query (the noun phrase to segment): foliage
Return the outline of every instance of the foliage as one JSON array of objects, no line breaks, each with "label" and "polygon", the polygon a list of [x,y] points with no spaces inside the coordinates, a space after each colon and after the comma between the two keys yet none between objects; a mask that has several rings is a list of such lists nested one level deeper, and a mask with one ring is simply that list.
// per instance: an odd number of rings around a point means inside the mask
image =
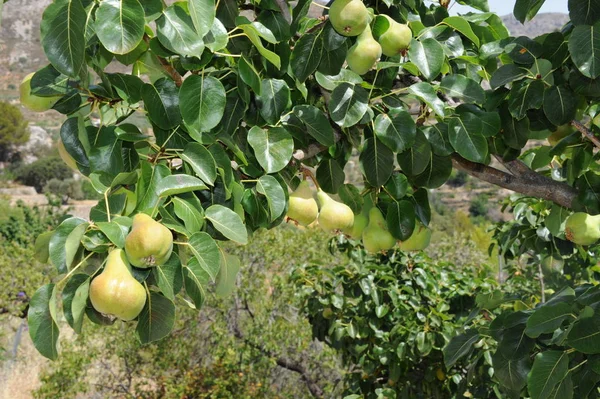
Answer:
[{"label": "foliage", "polygon": [[7,161],[6,157],[10,152],[10,148],[14,145],[25,144],[29,138],[29,131],[27,128],[28,122],[23,117],[18,107],[7,103],[0,101],[0,161]]},{"label": "foliage", "polygon": [[57,156],[52,156],[35,161],[30,164],[21,166],[14,172],[16,180],[22,183],[22,184],[35,187],[37,192],[42,192],[44,187],[50,180],[55,179],[62,180],[72,178],[73,174],[72,170]]},{"label": "foliage", "polygon": [[60,198],[60,199],[63,204],[67,204],[69,199],[79,200],[84,199],[84,194],[82,188],[82,181],[77,179],[69,178],[71,179],[61,180],[53,178],[48,181],[44,187],[43,191],[46,193],[52,194]]},{"label": "foliage", "polygon": [[487,215],[489,203],[488,196],[482,193],[475,196],[471,201],[469,207],[469,212],[471,216],[476,217],[481,216],[485,217]]}]

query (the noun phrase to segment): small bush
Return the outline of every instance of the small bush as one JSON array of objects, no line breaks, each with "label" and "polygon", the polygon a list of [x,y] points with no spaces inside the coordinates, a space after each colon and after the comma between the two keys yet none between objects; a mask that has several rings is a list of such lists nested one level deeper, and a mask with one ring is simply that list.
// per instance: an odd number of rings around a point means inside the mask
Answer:
[{"label": "small bush", "polygon": [[466,172],[458,170],[453,170],[450,178],[448,179],[447,184],[451,186],[452,187],[460,187],[464,185],[467,181],[468,180],[468,176]]},{"label": "small bush", "polygon": [[56,196],[60,199],[63,204],[67,204],[69,199],[79,200],[84,199],[84,194],[82,190],[82,181],[71,178],[66,180],[52,179],[48,181],[44,188],[44,193],[52,194]]},{"label": "small bush", "polygon": [[36,161],[31,164],[19,167],[15,172],[15,176],[16,180],[26,185],[35,187],[36,191],[41,194],[45,185],[52,179],[64,180],[72,178],[73,174],[72,170],[63,162],[61,158],[57,156],[53,156]]},{"label": "small bush", "polygon": [[480,194],[471,200],[469,208],[469,212],[471,216],[476,217],[481,216],[485,217],[488,212],[488,196],[484,194]]}]

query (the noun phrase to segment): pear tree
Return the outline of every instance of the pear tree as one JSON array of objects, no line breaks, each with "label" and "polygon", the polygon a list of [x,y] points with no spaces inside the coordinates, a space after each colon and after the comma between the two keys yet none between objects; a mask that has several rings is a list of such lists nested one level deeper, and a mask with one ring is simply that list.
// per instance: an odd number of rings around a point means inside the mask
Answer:
[{"label": "pear tree", "polygon": [[[310,11],[312,2],[212,0],[55,0],[46,8],[41,23],[41,42],[49,63],[22,84],[22,102],[34,109],[49,108],[65,116],[60,132],[62,158],[84,176],[102,197],[86,219],[71,217],[37,239],[38,259],[52,263],[58,276],[32,296],[28,316],[31,338],[42,355],[55,360],[59,354],[58,303],[68,324],[78,333],[86,322],[106,324],[133,319],[142,344],[169,336],[178,305],[201,309],[206,296],[233,291],[237,261],[222,248],[225,240],[245,245],[253,232],[289,221],[304,225],[314,222],[334,234],[348,233],[357,247],[368,232],[365,245],[381,254],[424,249],[431,237],[429,192],[444,184],[455,168],[473,177],[537,200],[553,213],[536,227],[578,252],[590,254],[598,236],[596,219],[579,216],[600,214],[600,181],[597,163],[600,79],[600,40],[600,0],[569,0],[569,23],[561,30],[532,38],[511,36],[499,16],[489,12],[487,0],[460,0],[472,10],[464,15],[450,14],[451,1],[399,0],[335,0],[321,17]],[[536,345],[542,364],[532,369],[531,397],[542,398],[548,392],[536,390],[549,363],[559,360],[561,371],[576,359],[600,353],[600,346],[587,341],[584,347],[573,339],[551,353]],[[521,22],[533,19],[544,1],[516,1],[514,16]],[[133,286],[128,309],[121,308],[118,291],[110,292],[111,282],[122,280]],[[449,352],[469,347],[476,335],[470,334],[450,342]],[[345,166],[355,159],[360,167],[361,181],[347,180]],[[573,213],[576,226],[565,232],[565,220]],[[501,357],[498,367],[518,360]],[[587,298],[586,307],[600,303]]]}]

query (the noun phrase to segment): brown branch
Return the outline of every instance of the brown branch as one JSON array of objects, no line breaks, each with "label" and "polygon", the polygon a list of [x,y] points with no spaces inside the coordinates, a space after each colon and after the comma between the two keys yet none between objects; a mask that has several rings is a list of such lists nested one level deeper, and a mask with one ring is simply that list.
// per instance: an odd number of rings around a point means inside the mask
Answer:
[{"label": "brown branch", "polygon": [[454,167],[465,172],[470,175],[486,182],[514,191],[518,193],[551,201],[561,206],[568,208],[572,208],[577,192],[574,188],[565,183],[555,181],[547,177],[534,172],[525,174],[517,175],[510,174],[489,166],[469,161],[454,153],[452,160]]},{"label": "brown branch", "polygon": [[[183,82],[183,78],[175,68],[165,59],[156,55],[157,58],[160,62],[164,69],[171,77],[174,81],[177,87],[181,87]],[[150,41],[150,37],[145,33],[143,39],[149,46]]]},{"label": "brown branch", "polygon": [[578,130],[589,140],[598,148],[600,148],[600,140],[598,140],[590,129],[589,129],[579,121],[575,120],[573,120],[572,122],[571,120],[571,125],[575,127]]}]

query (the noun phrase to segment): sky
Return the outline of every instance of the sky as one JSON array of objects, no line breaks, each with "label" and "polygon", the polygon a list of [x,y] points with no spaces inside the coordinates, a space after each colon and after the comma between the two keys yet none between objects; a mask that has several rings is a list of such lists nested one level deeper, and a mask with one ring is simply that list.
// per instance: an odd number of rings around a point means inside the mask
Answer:
[{"label": "sky", "polygon": [[[491,12],[494,12],[500,15],[512,14],[515,2],[515,0],[488,0],[489,7]],[[557,12],[568,13],[567,4],[567,0],[546,0],[539,12],[541,13],[546,12]],[[452,5],[451,14],[463,13],[476,10],[469,7],[463,6],[456,3]]]}]

